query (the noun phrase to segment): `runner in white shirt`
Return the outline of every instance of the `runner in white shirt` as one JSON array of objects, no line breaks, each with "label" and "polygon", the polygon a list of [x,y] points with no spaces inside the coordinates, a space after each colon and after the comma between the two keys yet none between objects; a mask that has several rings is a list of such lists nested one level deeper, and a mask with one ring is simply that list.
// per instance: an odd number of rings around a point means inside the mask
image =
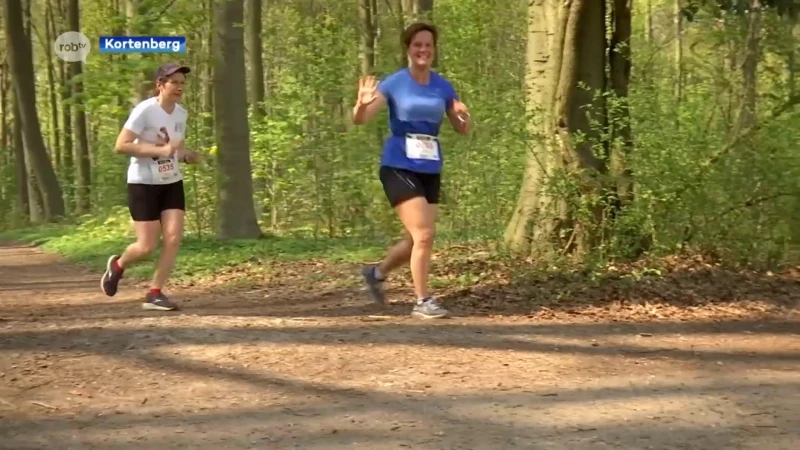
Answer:
[{"label": "runner in white shirt", "polygon": [[161,292],[173,268],[180,245],[184,225],[185,203],[183,180],[180,163],[198,163],[201,156],[197,153],[185,150],[185,135],[187,119],[187,112],[178,102],[182,97],[186,74],[191,70],[187,67],[172,63],[159,67],[156,76],[156,96],[143,101],[134,107],[118,137],[115,147],[115,152],[130,156],[130,162],[127,174],[128,204],[136,235],[136,242],[128,246],[122,255],[113,255],[108,259],[106,271],[101,279],[101,288],[107,296],[114,296],[126,267],[145,258],[155,250],[160,236],[163,235],[162,248],[150,290],[146,295],[142,308],[153,310],[173,310],[178,308]]}]

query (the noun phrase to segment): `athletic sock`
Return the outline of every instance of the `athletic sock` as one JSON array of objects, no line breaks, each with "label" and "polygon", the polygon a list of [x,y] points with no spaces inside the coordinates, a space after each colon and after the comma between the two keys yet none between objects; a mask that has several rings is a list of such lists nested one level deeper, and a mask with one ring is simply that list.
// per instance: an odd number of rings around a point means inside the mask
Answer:
[{"label": "athletic sock", "polygon": [[430,296],[426,297],[417,299],[417,304],[420,305],[424,303],[425,302],[430,299]]},{"label": "athletic sock", "polygon": [[117,259],[112,262],[112,270],[119,273],[123,272],[123,268],[119,265],[118,260],[119,259]]},{"label": "athletic sock", "polygon": [[384,275],[382,274],[377,266],[376,265],[373,269],[373,274],[376,279],[379,280],[383,281],[384,279]]},{"label": "athletic sock", "polygon": [[156,288],[151,288],[149,292],[150,294],[155,295],[159,295],[161,292],[161,290]]}]

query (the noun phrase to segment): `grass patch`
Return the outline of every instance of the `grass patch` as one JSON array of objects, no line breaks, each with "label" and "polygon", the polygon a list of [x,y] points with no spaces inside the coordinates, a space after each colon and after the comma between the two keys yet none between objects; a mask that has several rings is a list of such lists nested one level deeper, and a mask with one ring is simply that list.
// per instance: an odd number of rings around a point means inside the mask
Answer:
[{"label": "grass patch", "polygon": [[[358,262],[375,260],[385,251],[387,242],[373,242],[352,238],[310,238],[273,237],[256,240],[220,241],[207,237],[201,239],[188,234],[184,240],[173,275],[175,279],[186,280],[208,276],[225,269],[273,261],[321,260],[331,262]],[[113,215],[105,219],[90,218],[79,224],[51,224],[1,232],[0,239],[36,244],[46,251],[59,254],[71,263],[102,271],[110,254],[119,254],[135,239],[129,220],[123,215]],[[158,257],[157,251],[149,259],[129,268],[126,272],[126,278],[143,279],[152,276],[153,265]]]}]

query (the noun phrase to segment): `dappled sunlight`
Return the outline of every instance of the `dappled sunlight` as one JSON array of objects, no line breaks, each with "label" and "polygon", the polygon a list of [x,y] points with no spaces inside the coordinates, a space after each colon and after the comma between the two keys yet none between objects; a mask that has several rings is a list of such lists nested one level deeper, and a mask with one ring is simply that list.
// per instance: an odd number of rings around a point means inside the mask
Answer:
[{"label": "dappled sunlight", "polygon": [[[111,299],[97,291],[97,277],[89,277],[75,289],[57,281],[81,280],[85,275],[67,265],[55,265],[56,282],[16,290],[21,277],[5,268],[0,306],[0,415],[5,424],[0,434],[3,444],[18,448],[59,445],[120,450],[182,446],[205,450],[224,448],[296,448],[330,450],[392,446],[429,450],[445,448],[526,448],[591,450],[602,444],[636,450],[666,442],[712,448],[732,448],[743,442],[779,444],[775,431],[788,441],[800,438],[796,408],[800,386],[794,376],[800,368],[800,352],[796,322],[756,320],[656,321],[572,320],[482,315],[425,322],[409,317],[405,303],[379,311],[367,308],[350,287],[284,296],[296,285],[205,293],[202,288],[180,291],[184,310],[163,315],[140,310],[141,297],[130,289]],[[45,282],[50,273],[44,264],[38,276]],[[30,259],[50,258],[34,251]]]},{"label": "dappled sunlight", "polygon": [[[705,446],[722,443],[729,446],[761,429],[787,428],[789,424],[777,419],[777,411],[792,411],[800,387],[790,374],[764,382],[756,377],[745,380],[734,376],[675,382],[667,374],[658,381],[631,375],[583,381],[575,388],[576,378],[555,380],[531,379],[537,385],[507,389],[493,383],[462,390],[446,385],[440,393],[402,390],[364,384],[355,388],[346,381],[313,382],[314,374],[277,376],[276,360],[255,360],[243,356],[234,363],[212,348],[204,362],[186,357],[203,352],[203,347],[187,348],[176,346],[137,355],[123,355],[127,369],[139,375],[137,380],[127,380],[124,371],[114,373],[127,388],[139,388],[139,394],[117,398],[89,394],[97,383],[90,381],[84,389],[81,415],[71,418],[58,413],[69,402],[40,404],[56,408],[33,425],[40,433],[12,437],[10,442],[24,444],[61,442],[76,445],[98,445],[105,449],[149,448],[164,442],[208,450],[220,445],[292,445],[304,448],[344,448],[357,443],[368,447],[389,444],[427,449],[440,448],[446,437],[478,449],[523,442],[532,438],[549,448],[592,448],[599,443],[619,443],[618,447],[633,449],[669,435],[675,444],[694,441]],[[285,368],[305,373],[302,360],[284,364]],[[8,422],[10,432],[27,424],[21,417]],[[464,429],[480,429],[480,434],[462,435]],[[71,397],[82,393],[73,389]],[[33,412],[38,409],[21,406]]]}]

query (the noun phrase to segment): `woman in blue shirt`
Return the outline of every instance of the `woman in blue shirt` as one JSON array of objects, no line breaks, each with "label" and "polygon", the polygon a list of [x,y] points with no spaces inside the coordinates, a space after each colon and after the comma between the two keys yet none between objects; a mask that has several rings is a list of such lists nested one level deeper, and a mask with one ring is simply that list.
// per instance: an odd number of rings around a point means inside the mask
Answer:
[{"label": "woman in blue shirt", "polygon": [[440,174],[442,166],[442,151],[438,137],[444,114],[458,134],[467,134],[472,126],[467,108],[460,100],[452,85],[439,74],[431,70],[437,39],[437,28],[427,23],[414,23],[404,31],[403,38],[409,62],[408,66],[390,75],[377,84],[374,77],[368,76],[360,78],[357,101],[353,111],[354,124],[363,124],[375,117],[382,107],[388,106],[391,134],[383,144],[379,174],[386,196],[406,229],[406,237],[391,248],[381,263],[363,268],[363,275],[373,301],[384,306],[383,281],[389,272],[409,260],[417,300],[411,315],[426,318],[441,318],[449,313],[429,295],[427,284],[440,191]]}]

